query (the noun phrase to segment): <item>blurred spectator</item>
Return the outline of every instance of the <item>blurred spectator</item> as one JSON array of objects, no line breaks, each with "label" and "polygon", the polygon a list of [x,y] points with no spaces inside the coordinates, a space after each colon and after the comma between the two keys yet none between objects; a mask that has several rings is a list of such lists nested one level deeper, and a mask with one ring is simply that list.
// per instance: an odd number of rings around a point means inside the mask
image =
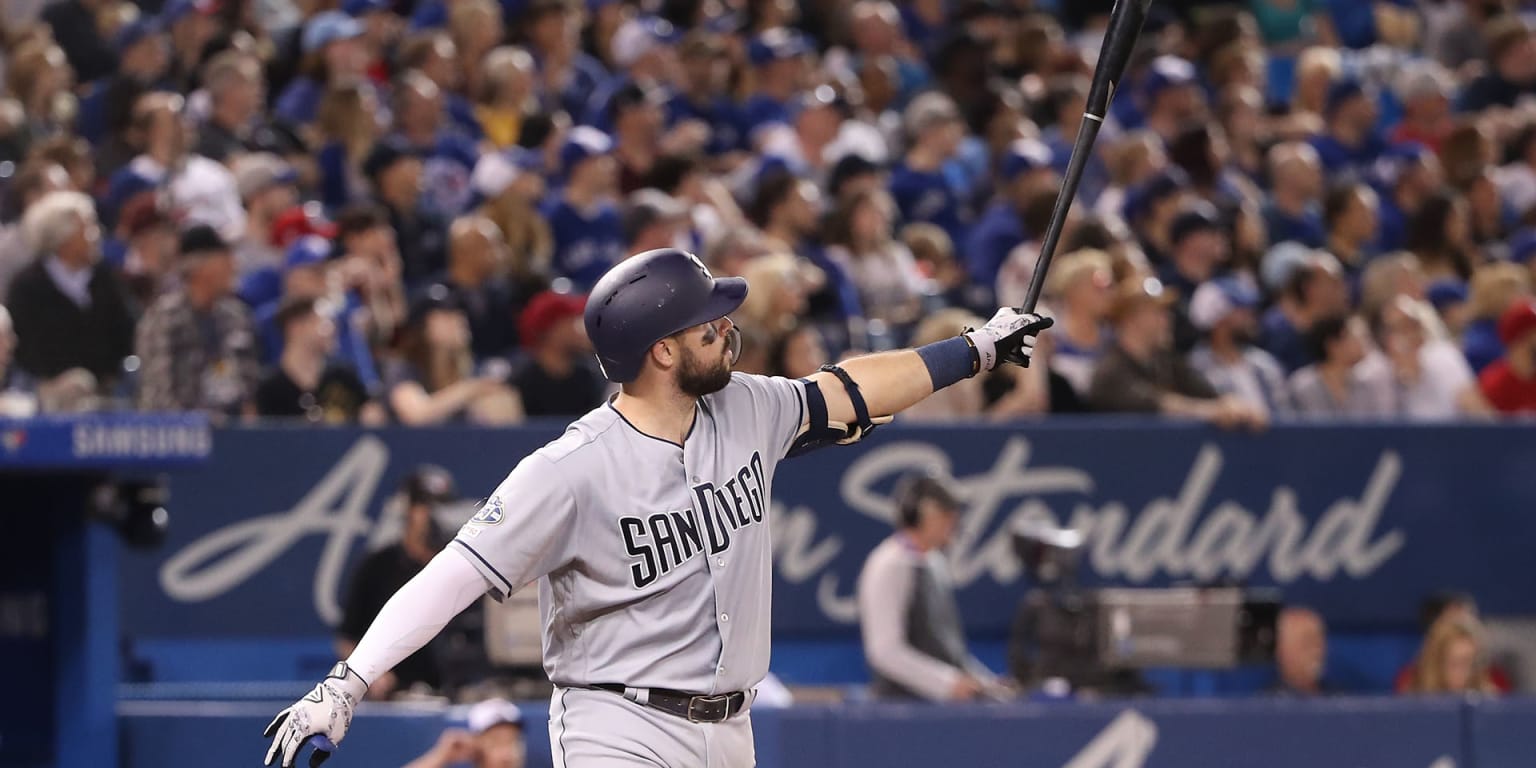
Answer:
[{"label": "blurred spectator", "polygon": [[1323,111],[1325,130],[1311,137],[1310,141],[1324,166],[1337,171],[1357,170],[1362,171],[1370,166],[1384,150],[1386,145],[1379,134],[1377,94],[1357,80],[1343,79],[1334,82],[1329,86]]},{"label": "blurred spectator", "polygon": [[750,327],[766,335],[769,346],[779,337],[795,327],[807,308],[807,288],[812,280],[808,273],[815,268],[807,268],[795,257],[787,253],[777,252],[760,256],[748,262],[743,276],[753,288],[737,313],[743,327]]},{"label": "blurred spectator", "polygon": [[1505,312],[1517,302],[1531,297],[1532,293],[1530,273],[1521,266],[1507,263],[1492,263],[1477,268],[1470,282],[1468,301],[1468,321],[1460,336],[1460,342],[1468,362],[1477,374],[1503,355],[1504,348],[1498,332],[1498,322]]},{"label": "blurred spectator", "polygon": [[311,423],[332,425],[347,424],[382,425],[387,418],[380,404],[372,401],[357,372],[347,364],[328,362],[335,349],[336,335],[335,324],[318,310],[314,298],[292,298],[284,301],[275,316],[275,321],[283,336],[282,354],[277,363],[261,380],[254,393],[254,405],[257,416],[271,418],[302,419]]},{"label": "blurred spectator", "polygon": [[21,166],[10,182],[11,213],[0,227],[0,296],[8,295],[10,286],[16,275],[32,263],[34,255],[22,225],[22,216],[36,203],[50,192],[71,190],[71,182],[67,171],[59,164],[48,162],[30,162]]},{"label": "blurred spectator", "polygon": [[1297,141],[1274,146],[1268,154],[1268,167],[1272,185],[1264,213],[1265,225],[1272,242],[1294,241],[1311,248],[1323,248],[1326,239],[1321,212],[1322,194],[1324,190],[1324,177],[1321,162],[1315,150],[1309,145]]},{"label": "blurred spectator", "polygon": [[478,88],[474,113],[487,140],[497,149],[504,150],[515,146],[525,117],[537,110],[537,98],[534,78],[537,74],[535,62],[526,50],[511,46],[502,46],[489,52],[483,62],[483,78]]},{"label": "blurred spectator", "polygon": [[48,38],[40,37],[20,44],[10,56],[10,66],[6,72],[5,85],[6,91],[22,109],[16,131],[23,148],[68,128],[73,121],[78,107],[71,90],[76,81],[63,50]]},{"label": "blurred spectator", "polygon": [[1418,256],[1426,276],[1431,282],[1442,279],[1464,281],[1470,278],[1472,249],[1470,215],[1465,198],[1450,190],[1441,190],[1431,195],[1411,217],[1408,224],[1406,241],[1410,250]]},{"label": "blurred spectator", "polygon": [[864,316],[896,328],[906,328],[916,322],[927,286],[910,251],[900,242],[892,238],[893,220],[896,213],[893,201],[884,191],[857,194],[839,206],[828,221],[825,238],[826,256],[850,276],[858,291]]},{"label": "blurred spectator", "polygon": [[1433,334],[1427,326],[1434,321],[1433,310],[1424,302],[1399,296],[1370,318],[1372,334],[1382,353],[1365,360],[1366,376],[1379,376],[1389,381],[1394,394],[1394,412],[1401,417],[1417,421],[1451,419],[1460,416],[1484,415],[1493,412],[1477,387],[1477,382],[1464,356],[1454,344]]},{"label": "blurred spectator", "polygon": [[964,267],[956,257],[952,244],[943,230],[935,225],[919,222],[901,228],[900,239],[912,253],[919,272],[931,285],[930,303],[976,311],[991,306],[989,289],[969,283]]},{"label": "blurred spectator", "polygon": [[965,135],[965,125],[955,101],[946,93],[931,91],[915,97],[904,111],[903,126],[911,147],[891,171],[889,190],[906,222],[922,221],[939,225],[955,243],[964,243],[969,215],[965,203],[971,191],[961,187],[945,167],[955,156]]},{"label": "blurred spectator", "polygon": [[1207,107],[1196,69],[1189,61],[1174,55],[1163,55],[1155,58],[1149,66],[1149,70],[1142,83],[1139,98],[1144,118],[1144,126],[1166,142],[1170,142],[1185,127],[1205,117]]},{"label": "blurred spectator", "polygon": [[1040,238],[1045,234],[1040,231],[1026,231],[1023,218],[1031,200],[1038,198],[1043,190],[1055,191],[1060,182],[1054,167],[1052,150],[1042,142],[1032,139],[1019,139],[1009,145],[1007,154],[1002,157],[998,169],[1000,188],[997,198],[971,229],[965,249],[967,271],[972,280],[983,285],[995,284],[1000,270],[1012,250],[1030,238]]},{"label": "blurred spectator", "polygon": [[580,19],[577,7],[563,0],[532,0],[525,6],[523,25],[530,52],[539,65],[542,82],[548,98],[570,115],[582,115],[588,98],[605,85],[608,77],[601,64],[589,55],[580,50]]},{"label": "blurred spectator", "polygon": [[1371,376],[1362,363],[1366,360],[1369,341],[1364,323],[1358,319],[1340,314],[1320,317],[1310,325],[1305,337],[1309,357],[1317,361],[1294,372],[1289,379],[1289,387],[1298,413],[1304,416],[1322,416],[1334,418],[1359,417],[1387,418],[1394,413],[1395,404],[1390,383],[1380,376]]},{"label": "blurred spectator", "polygon": [[896,532],[879,544],[866,560],[857,584],[857,601],[865,654],[872,676],[872,692],[877,698],[957,701],[1006,696],[1008,688],[968,651],[944,552],[954,533],[962,506],[946,482],[934,476],[914,475],[903,478],[892,499]]},{"label": "blurred spectator", "polygon": [[292,125],[307,125],[315,120],[322,96],[328,88],[341,84],[363,81],[368,61],[368,52],[362,40],[366,28],[361,22],[339,11],[327,10],[316,14],[304,22],[301,40],[300,76],[292,81],[278,96],[273,106],[274,116]]},{"label": "blurred spectator", "polygon": [[601,121],[588,121],[611,125],[613,133],[613,156],[618,170],[616,192],[626,195],[640,189],[653,168],[658,155],[666,149],[661,144],[663,138],[665,93],[657,86],[649,83],[630,82],[618,88],[606,105],[605,119]]},{"label": "blurred spectator", "polygon": [[[1021,304],[1031,282],[1058,194],[1057,190],[1035,190],[1021,212],[1023,229],[1029,236],[1009,252],[997,273],[995,303],[1006,306],[1017,306]],[[1070,241],[1082,220],[1080,215],[1069,210],[1062,234],[1063,240]]]},{"label": "blurred spectator", "polygon": [[623,228],[626,245],[625,253],[636,254],[659,248],[678,248],[691,251],[696,250],[690,228],[690,212],[688,206],[664,192],[656,189],[647,188],[636,191],[627,198],[623,218]]},{"label": "blurred spectator", "polygon": [[1407,683],[1406,692],[1412,694],[1478,694],[1493,695],[1499,692],[1490,677],[1483,628],[1476,619],[1453,613],[1447,613],[1436,620],[1428,631],[1411,679]]},{"label": "blurred spectator", "polygon": [[819,333],[814,326],[800,325],[780,336],[774,347],[768,351],[767,369],[769,374],[796,379],[813,375],[824,365],[832,362]]},{"label": "blurred spectator", "polygon": [[1236,398],[1220,396],[1207,380],[1173,349],[1171,306],[1175,298],[1157,281],[1150,278],[1144,281],[1127,281],[1119,286],[1111,316],[1115,332],[1115,342],[1097,364],[1086,399],[1094,410],[1124,412],[1157,413],[1209,421],[1223,427],[1260,427],[1266,423],[1265,413]]},{"label": "blurred spectator", "polygon": [[[1324,201],[1324,220],[1327,231],[1327,249],[1340,263],[1352,280],[1357,277],[1370,257],[1379,226],[1379,197],[1367,184],[1355,182],[1344,182],[1329,189]],[[1416,254],[1418,244],[1410,227],[1409,242],[1414,244]],[[1338,168],[1337,162],[1326,165],[1331,168]]]},{"label": "blurred spectator", "polygon": [[94,377],[97,393],[111,392],[123,376],[124,360],[133,353],[134,315],[124,285],[114,269],[101,258],[101,231],[90,199],[76,191],[56,191],[44,195],[28,209],[22,221],[22,233],[34,261],[13,280],[6,302],[18,340],[15,356],[16,367],[42,383],[74,369],[82,369]]},{"label": "blurred spectator", "polygon": [[1171,290],[1174,296],[1174,345],[1179,354],[1187,354],[1197,343],[1198,330],[1190,321],[1190,302],[1197,288],[1213,277],[1230,259],[1231,245],[1212,205],[1200,203],[1182,212],[1171,223],[1168,258],[1159,275],[1163,285]]},{"label": "blurred spectator", "polygon": [[1177,168],[1170,167],[1151,176],[1143,182],[1127,191],[1123,214],[1124,221],[1132,230],[1141,248],[1153,263],[1164,263],[1170,247],[1170,228],[1173,220],[1193,198],[1187,175]]},{"label": "blurred spectator", "polygon": [[266,119],[263,107],[266,103],[265,82],[260,60],[254,56],[238,51],[227,51],[213,57],[203,69],[203,86],[209,94],[209,113],[198,134],[192,150],[199,155],[227,164],[237,155],[249,152],[268,152],[282,155],[303,153],[303,149],[296,140],[281,136]]},{"label": "blurred spectator", "polygon": [[151,188],[162,188],[167,192],[170,204],[181,225],[201,224],[213,227],[226,241],[235,242],[245,235],[246,212],[242,205],[236,178],[231,170],[218,162],[187,151],[187,128],[184,122],[185,99],[178,94],[155,92],[140,97],[135,104],[129,129],[132,144],[140,151],[128,164],[111,175],[105,202],[110,218],[114,223],[120,205],[134,193]]},{"label": "blurred spectator", "polygon": [[10,313],[4,306],[0,304],[0,418],[28,418],[36,414],[38,409],[37,399],[26,376],[16,371],[13,366],[13,355],[17,341]]},{"label": "blurred spectator", "polygon": [[1448,338],[1461,340],[1468,322],[1468,308],[1469,289],[1467,284],[1460,281],[1440,280],[1429,285],[1425,293],[1425,300],[1432,309],[1436,318],[1443,327]]},{"label": "blurred spectator", "polygon": [[513,329],[514,309],[505,287],[505,281],[511,257],[494,223],[482,216],[466,216],[455,220],[449,229],[449,246],[448,269],[439,282],[449,289],[450,300],[463,309],[469,322],[471,347],[476,361],[482,362],[491,357],[506,357],[516,345]]},{"label": "blurred spectator", "polygon": [[403,768],[446,768],[457,765],[469,765],[475,768],[522,768],[526,763],[526,747],[524,741],[524,726],[521,712],[516,705],[503,699],[491,699],[476,703],[469,710],[467,716],[468,730],[450,729],[444,731],[430,751],[408,764]]},{"label": "blurred spectator", "polygon": [[174,288],[177,280],[175,267],[178,237],[174,223],[160,207],[155,192],[143,192],[131,199],[124,207],[119,217],[114,240],[119,251],[116,264],[132,304],[138,307],[148,307],[163,293]]},{"label": "blurred spectator", "polygon": [[[408,309],[403,278],[403,258],[397,242],[397,231],[391,227],[387,213],[376,206],[361,204],[344,209],[337,217],[335,229],[336,258],[341,260],[341,279],[349,312],[365,311],[364,319],[351,321],[363,326],[372,346],[382,346],[393,340],[397,329],[405,321]],[[369,381],[368,366],[358,357],[352,357],[365,381]]]},{"label": "blurred spectator", "polygon": [[475,211],[496,225],[500,238],[507,246],[510,258],[508,269],[511,284],[518,299],[528,296],[548,279],[553,249],[553,240],[548,224],[539,214],[538,205],[546,190],[545,180],[538,172],[538,154],[519,148],[505,151],[485,153],[480,159],[471,177],[471,187],[484,202]]},{"label": "blurred spectator", "polygon": [[1500,318],[1498,328],[1499,336],[1504,348],[1504,356],[1487,366],[1480,375],[1479,382],[1481,391],[1494,408],[1505,413],[1536,413],[1536,303],[1528,298],[1514,301]]},{"label": "blurred spectator", "polygon": [[462,307],[456,304],[446,286],[432,285],[412,305],[410,316],[402,330],[397,357],[385,363],[383,378],[389,407],[397,421],[408,426],[429,426],[453,423],[504,425],[519,422],[523,415],[517,393],[507,385],[508,370],[504,361],[476,375],[470,344],[469,323]]},{"label": "blurred spectator", "polygon": [[[1338,260],[1326,252],[1301,249],[1287,253],[1283,246],[1272,250],[1265,260],[1266,283],[1279,294],[1274,303],[1261,320],[1261,346],[1271,353],[1290,373],[1315,360],[1316,348],[1304,340],[1317,320],[1324,316],[1348,312],[1349,294]],[[1269,268],[1273,261],[1278,268],[1273,275]]]},{"label": "blurred spectator", "polygon": [[[439,506],[459,501],[454,478],[446,469],[433,465],[418,465],[403,481],[399,493],[404,506],[399,539],[370,553],[360,561],[350,575],[340,623],[335,630],[334,644],[338,657],[348,657],[387,601],[445,547],[451,537],[435,519]],[[444,636],[440,634],[370,684],[368,698],[387,700],[419,686],[432,690],[443,685],[443,674],[436,650]]]},{"label": "blurred spectator", "polygon": [[1435,61],[1421,61],[1399,73],[1396,82],[1396,96],[1402,104],[1402,117],[1388,137],[1394,145],[1413,143],[1422,145],[1434,151],[1439,151],[1442,142],[1453,127],[1453,105],[1451,100],[1456,92],[1456,84],[1450,73]]},{"label": "blurred spectator", "polygon": [[402,276],[408,289],[415,288],[446,268],[446,253],[447,223],[437,212],[423,204],[423,161],[419,150],[403,140],[395,138],[381,141],[375,145],[363,165],[363,171],[375,190],[376,200],[384,209],[398,249],[402,267]]},{"label": "blurred spectator", "polygon": [[1105,151],[1110,157],[1109,163],[1110,181],[1094,203],[1094,211],[1101,216],[1117,219],[1128,218],[1127,208],[1131,190],[1141,189],[1152,177],[1166,169],[1168,164],[1163,143],[1159,137],[1149,131],[1139,130],[1128,133],[1113,143],[1105,139]]},{"label": "blurred spectator", "polygon": [[147,310],[138,327],[135,348],[140,361],[138,402],[140,409],[150,411],[181,411],[200,410],[215,416],[233,416],[249,405],[260,375],[257,344],[246,307],[233,295],[234,259],[228,244],[210,226],[198,225],[182,233],[178,250],[179,286],[163,295]]},{"label": "blurred spectator", "polygon": [[1268,353],[1254,345],[1257,334],[1257,318],[1253,312],[1260,302],[1257,290],[1243,278],[1228,276],[1203,283],[1195,290],[1189,309],[1191,323],[1203,338],[1190,355],[1191,365],[1205,377],[1220,395],[1234,397],[1273,416],[1289,416],[1293,410],[1285,375],[1278,362]]},{"label": "blurred spectator", "polygon": [[1444,172],[1437,155],[1420,144],[1397,144],[1389,148],[1373,167],[1372,182],[1378,191],[1378,230],[1373,249],[1384,253],[1407,248],[1409,221],[1430,197],[1444,186]]},{"label": "blurred spectator", "polygon": [[582,324],[582,315],[585,305],[585,297],[545,291],[533,297],[517,321],[525,358],[512,374],[511,383],[516,387],[526,416],[579,416],[602,404],[608,386],[592,363],[592,351]]},{"label": "blurred spectator", "polygon": [[110,4],[108,0],[62,0],[46,5],[40,18],[50,27],[53,38],[57,40],[70,65],[76,72],[81,82],[88,82],[110,74],[117,63],[112,48],[101,35],[96,16]]},{"label": "blurred spectator", "polygon": [[1487,41],[1487,56],[1488,70],[1465,86],[1457,102],[1458,110],[1464,112],[1478,112],[1493,106],[1514,107],[1524,95],[1536,93],[1536,44],[1524,19],[1514,14],[1503,14],[1489,21],[1483,35]]},{"label": "blurred spectator", "polygon": [[334,211],[366,198],[368,187],[374,182],[364,174],[365,165],[383,131],[379,115],[384,114],[373,89],[363,84],[344,82],[328,87],[319,98],[314,129],[316,150],[315,161],[319,180],[319,200],[327,209]]},{"label": "blurred spectator", "polygon": [[242,276],[258,269],[279,267],[287,245],[277,242],[276,222],[279,216],[292,209],[299,203],[298,175],[292,166],[274,153],[258,152],[240,155],[232,164],[239,194],[245,209],[244,235],[234,246],[237,269]]},{"label": "blurred spectator", "polygon": [[424,206],[432,215],[449,219],[467,208],[471,194],[470,177],[479,157],[478,149],[472,140],[447,124],[446,97],[442,88],[430,78],[418,71],[410,70],[397,77],[393,85],[394,138],[422,159],[420,187]]},{"label": "blurred spectator", "polygon": [[1309,609],[1289,606],[1282,611],[1277,623],[1275,652],[1277,679],[1271,692],[1282,695],[1306,697],[1329,693],[1331,689],[1324,680],[1327,651],[1326,628],[1320,615]]},{"label": "blurred spectator", "polygon": [[570,279],[576,290],[588,291],[607,270],[625,257],[621,217],[612,197],[617,190],[618,166],[612,155],[612,140],[604,133],[588,126],[578,126],[571,131],[560,152],[560,167],[566,185],[547,201],[543,210],[553,236],[553,270],[556,275]]},{"label": "blurred spectator", "polygon": [[1044,292],[1056,310],[1055,323],[1051,333],[1054,350],[1050,366],[1053,371],[1064,377],[1074,391],[1084,396],[1088,393],[1096,365],[1110,346],[1110,330],[1107,323],[1115,298],[1113,265],[1109,254],[1096,250],[1079,250],[1067,254],[1055,260],[1047,274]]},{"label": "blurred spectator", "polygon": [[1359,308],[1361,314],[1368,316],[1376,312],[1379,308],[1401,296],[1419,300],[1428,299],[1428,284],[1417,257],[1407,251],[1398,251],[1377,257],[1368,264],[1360,279]]}]

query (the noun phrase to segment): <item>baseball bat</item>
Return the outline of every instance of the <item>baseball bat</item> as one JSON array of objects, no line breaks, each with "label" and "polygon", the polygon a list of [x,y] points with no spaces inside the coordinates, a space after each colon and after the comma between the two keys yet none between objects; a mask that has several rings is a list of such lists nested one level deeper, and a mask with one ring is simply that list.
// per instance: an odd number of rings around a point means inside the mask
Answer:
[{"label": "baseball bat", "polygon": [[1074,197],[1079,187],[1084,169],[1113,97],[1137,41],[1152,0],[1116,0],[1093,76],[1084,114],[1070,157],[1063,184],[1055,203],[1029,287],[1020,312],[1029,313],[1034,311],[1043,287],[1044,279],[1056,249]]}]

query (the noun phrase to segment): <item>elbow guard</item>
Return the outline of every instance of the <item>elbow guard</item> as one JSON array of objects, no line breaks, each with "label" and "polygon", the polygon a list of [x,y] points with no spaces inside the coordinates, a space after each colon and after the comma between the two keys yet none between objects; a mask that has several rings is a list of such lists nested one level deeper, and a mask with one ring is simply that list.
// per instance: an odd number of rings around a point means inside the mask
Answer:
[{"label": "elbow guard", "polygon": [[842,368],[829,364],[819,369],[833,373],[842,383],[854,409],[856,423],[849,425],[829,419],[825,399],[817,383],[806,379],[801,380],[805,385],[807,406],[806,411],[806,420],[785,458],[792,458],[833,444],[846,445],[860,441],[877,426],[890,422],[893,416],[871,417],[858,385]]}]

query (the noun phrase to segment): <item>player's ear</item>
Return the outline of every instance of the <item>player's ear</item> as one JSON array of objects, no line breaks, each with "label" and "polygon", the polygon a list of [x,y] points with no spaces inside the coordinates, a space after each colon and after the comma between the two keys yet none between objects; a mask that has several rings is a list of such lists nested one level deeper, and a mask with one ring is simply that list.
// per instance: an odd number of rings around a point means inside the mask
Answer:
[{"label": "player's ear", "polygon": [[666,370],[677,364],[680,350],[675,337],[667,337],[656,342],[650,349],[650,356],[660,369]]}]

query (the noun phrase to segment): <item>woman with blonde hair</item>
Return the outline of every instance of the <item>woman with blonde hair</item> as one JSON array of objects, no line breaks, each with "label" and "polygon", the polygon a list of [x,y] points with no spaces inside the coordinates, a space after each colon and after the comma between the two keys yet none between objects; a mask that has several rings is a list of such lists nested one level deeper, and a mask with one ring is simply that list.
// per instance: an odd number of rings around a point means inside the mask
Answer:
[{"label": "woman with blonde hair", "polygon": [[538,108],[535,79],[536,69],[534,60],[526,50],[513,46],[502,46],[491,51],[484,57],[482,77],[474,92],[476,96],[475,116],[488,142],[499,149],[506,149],[517,144],[525,116],[536,112]]},{"label": "woman with blonde hair", "polygon": [[1436,621],[1429,631],[1407,687],[1407,692],[1425,694],[1445,694],[1470,693],[1497,694],[1498,690],[1491,680],[1483,641],[1481,624],[1469,617],[1447,614]]},{"label": "woman with blonde hair", "polygon": [[1504,346],[1499,336],[1497,327],[1500,316],[1519,298],[1532,296],[1530,272],[1520,265],[1504,262],[1486,264],[1476,269],[1470,282],[1468,308],[1469,320],[1462,335],[1462,346],[1468,361],[1474,371],[1479,373],[1487,366],[1504,355]]},{"label": "woman with blonde hair", "polygon": [[794,328],[808,309],[808,286],[815,282],[809,271],[817,269],[793,255],[785,252],[773,252],[753,259],[745,265],[742,275],[752,287],[737,313],[743,324],[754,327],[764,334],[770,348],[782,336]]},{"label": "woman with blonde hair", "polygon": [[473,190],[483,201],[477,212],[496,225],[512,255],[510,277],[513,282],[530,284],[547,278],[553,253],[553,239],[547,220],[537,212],[537,204],[544,196],[546,189],[544,177],[533,170],[538,161],[537,155],[518,147],[500,152],[487,153],[478,160],[470,181]]},{"label": "woman with blonde hair", "polygon": [[334,85],[326,90],[317,107],[316,137],[319,148],[315,156],[320,178],[321,201],[328,210],[337,210],[362,197],[368,186],[361,169],[363,162],[383,132],[377,116],[381,111],[374,89],[358,81]]}]

